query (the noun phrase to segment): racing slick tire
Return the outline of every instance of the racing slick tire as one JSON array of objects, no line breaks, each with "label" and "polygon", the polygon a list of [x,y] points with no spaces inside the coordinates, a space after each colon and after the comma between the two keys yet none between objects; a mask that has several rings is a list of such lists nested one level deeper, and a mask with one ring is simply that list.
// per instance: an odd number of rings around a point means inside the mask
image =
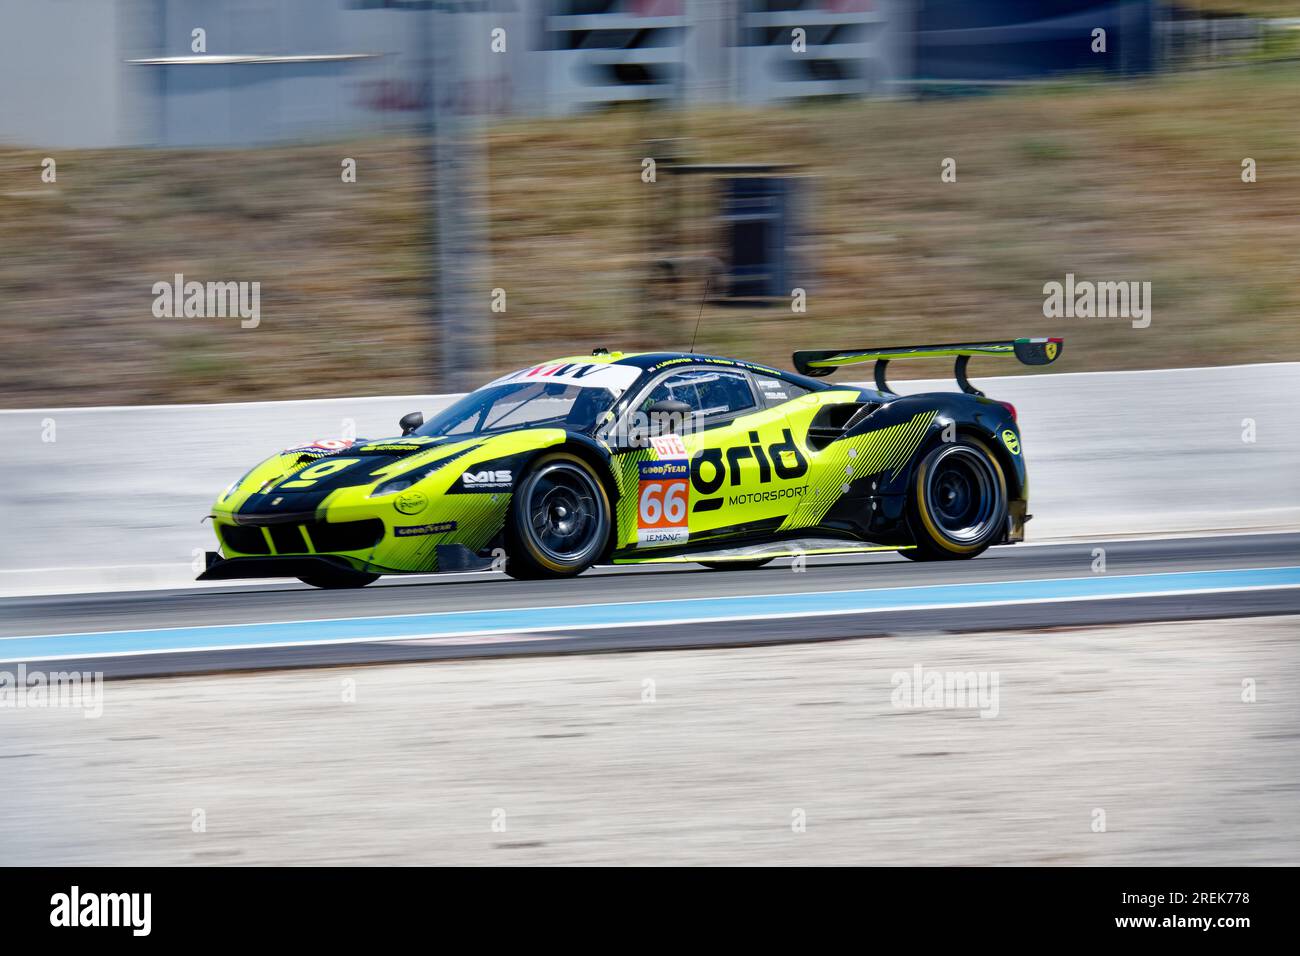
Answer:
[{"label": "racing slick tire", "polygon": [[310,586],[322,589],[342,589],[359,588],[369,585],[379,578],[378,574],[367,573],[339,567],[324,566],[307,575],[300,576],[298,580]]},{"label": "racing slick tire", "polygon": [[969,559],[981,553],[1002,536],[1007,521],[1008,500],[1005,476],[998,459],[982,441],[970,436],[962,436],[956,441],[939,444],[928,452],[915,470],[908,498],[908,516],[916,547],[899,552],[910,560],[921,561]]},{"label": "racing slick tire", "polygon": [[602,482],[585,460],[566,452],[555,452],[541,457],[523,477],[513,496],[506,526],[506,574],[517,579],[561,578],[575,576],[590,567],[605,550],[612,524],[610,503]]},{"label": "racing slick tire", "polygon": [[751,570],[761,568],[775,559],[771,557],[748,560],[742,560],[718,562],[703,561],[697,562],[703,566],[711,570],[723,571],[744,570]]}]

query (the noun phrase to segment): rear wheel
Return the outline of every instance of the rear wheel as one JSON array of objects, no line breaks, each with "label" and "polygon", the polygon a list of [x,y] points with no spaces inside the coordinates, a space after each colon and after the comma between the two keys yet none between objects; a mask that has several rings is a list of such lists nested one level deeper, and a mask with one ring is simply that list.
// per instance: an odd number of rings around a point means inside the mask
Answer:
[{"label": "rear wheel", "polygon": [[308,575],[300,576],[299,580],[313,587],[324,589],[343,589],[364,587],[378,579],[381,575],[361,572],[346,568],[331,566],[324,566]]},{"label": "rear wheel", "polygon": [[601,481],[586,462],[571,453],[557,452],[543,457],[523,478],[513,497],[508,525],[506,574],[519,579],[556,578],[574,576],[587,569],[603,552],[610,533],[611,521],[609,501]]},{"label": "rear wheel", "polygon": [[998,539],[1005,529],[1008,511],[1005,475],[995,456],[978,439],[963,437],[957,441],[938,445],[927,453],[916,470],[909,498],[909,521],[917,547],[899,552],[911,560],[948,560],[970,558],[980,554]]}]

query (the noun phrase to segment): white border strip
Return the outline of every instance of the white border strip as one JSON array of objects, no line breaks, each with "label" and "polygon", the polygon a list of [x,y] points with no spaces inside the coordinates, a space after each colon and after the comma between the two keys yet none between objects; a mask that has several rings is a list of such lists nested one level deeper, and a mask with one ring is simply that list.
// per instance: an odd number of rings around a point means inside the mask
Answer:
[{"label": "white border strip", "polygon": [[315,54],[281,55],[238,54],[188,55],[129,59],[124,62],[133,65],[227,65],[250,64],[286,64],[353,61],[383,57],[383,53],[349,53],[347,54]]}]

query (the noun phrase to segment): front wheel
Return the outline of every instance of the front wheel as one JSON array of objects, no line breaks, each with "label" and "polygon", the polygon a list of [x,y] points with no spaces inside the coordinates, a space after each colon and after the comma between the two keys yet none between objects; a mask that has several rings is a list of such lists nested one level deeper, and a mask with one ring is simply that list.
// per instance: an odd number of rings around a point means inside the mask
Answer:
[{"label": "front wheel", "polygon": [[970,559],[986,550],[1005,530],[1008,512],[1006,480],[998,460],[982,442],[969,436],[939,445],[927,453],[916,470],[909,496],[909,521],[917,547],[899,552],[912,561]]},{"label": "front wheel", "polygon": [[543,456],[523,478],[513,497],[508,524],[506,574],[519,579],[557,578],[574,576],[587,569],[603,552],[610,533],[611,517],[609,501],[600,479],[583,459],[569,453],[559,452]]}]

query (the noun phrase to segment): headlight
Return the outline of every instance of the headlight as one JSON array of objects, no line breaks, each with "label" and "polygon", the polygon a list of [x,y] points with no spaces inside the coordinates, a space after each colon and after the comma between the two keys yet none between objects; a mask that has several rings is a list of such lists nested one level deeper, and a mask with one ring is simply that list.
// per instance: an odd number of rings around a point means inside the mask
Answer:
[{"label": "headlight", "polygon": [[251,469],[226,487],[218,499],[218,501],[223,501],[236,491],[248,477],[252,474],[255,469]]},{"label": "headlight", "polygon": [[397,493],[405,490],[414,484],[416,479],[409,476],[401,476],[387,481],[380,485],[371,493],[369,497],[377,497]]}]

